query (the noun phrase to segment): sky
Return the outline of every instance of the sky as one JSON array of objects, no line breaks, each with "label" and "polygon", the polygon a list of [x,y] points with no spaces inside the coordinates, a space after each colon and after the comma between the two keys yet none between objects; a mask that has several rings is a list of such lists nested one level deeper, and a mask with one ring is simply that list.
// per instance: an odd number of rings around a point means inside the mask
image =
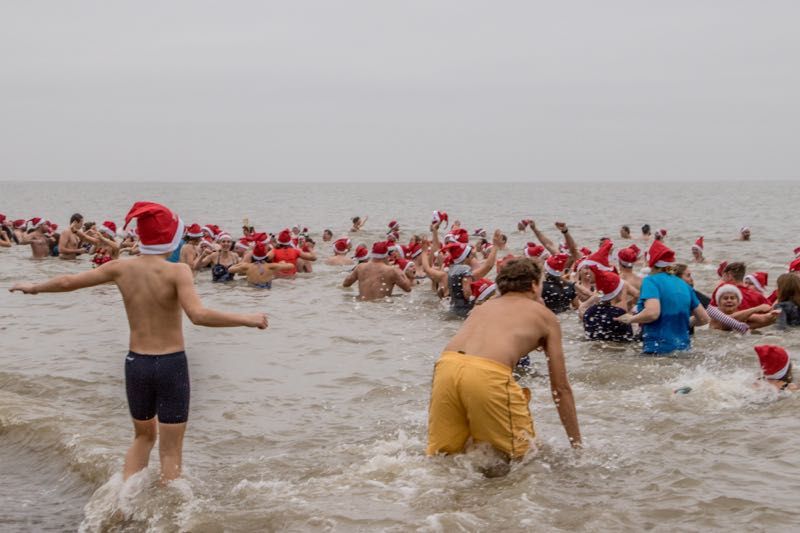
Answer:
[{"label": "sky", "polygon": [[28,0],[0,2],[0,180],[363,182],[451,182],[595,180],[794,180],[800,176],[800,34],[800,2],[719,0],[515,2],[410,0],[244,1],[135,1]]}]

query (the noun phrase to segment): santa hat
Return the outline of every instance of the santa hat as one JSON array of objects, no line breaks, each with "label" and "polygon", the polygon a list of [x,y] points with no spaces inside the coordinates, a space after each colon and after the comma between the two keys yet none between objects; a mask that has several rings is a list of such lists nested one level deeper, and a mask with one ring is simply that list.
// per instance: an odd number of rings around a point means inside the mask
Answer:
[{"label": "santa hat", "polygon": [[6,215],[2,214],[0,214],[0,224],[2,224],[6,219],[7,218]]},{"label": "santa hat", "polygon": [[726,283],[717,288],[714,293],[714,305],[718,307],[722,296],[729,293],[734,294],[737,296],[740,302],[742,301],[742,294],[740,289],[736,285]]},{"label": "santa hat", "polygon": [[491,296],[497,289],[497,285],[489,279],[485,278],[482,278],[478,280],[471,282],[470,286],[473,299],[477,302],[481,302]]},{"label": "santa hat", "polygon": [[487,234],[485,230],[482,228],[478,228],[474,230],[473,235],[474,236],[481,237],[485,238]]},{"label": "santa hat", "polygon": [[186,228],[186,236],[190,238],[200,238],[203,236],[204,232],[201,227],[196,222]]},{"label": "santa hat", "polygon": [[672,265],[675,261],[675,257],[674,252],[660,241],[656,239],[652,244],[649,250],[649,265],[651,269],[655,267],[662,268]]},{"label": "santa hat", "polygon": [[727,267],[728,263],[727,261],[722,261],[718,266],[717,270],[716,270],[718,277],[722,277],[724,273],[724,271]]},{"label": "santa hat", "polygon": [[659,231],[658,229],[658,234],[660,234],[662,239],[663,238],[666,237],[668,232],[667,231],[666,229],[660,229]]},{"label": "santa hat", "polygon": [[800,258],[798,258],[791,262],[789,268],[789,272],[800,272]]},{"label": "santa hat", "polygon": [[586,257],[585,261],[582,263],[581,268],[594,266],[603,271],[611,271],[612,269],[609,261],[609,257],[611,250],[613,247],[613,241],[609,240],[604,241],[598,250],[592,254]]},{"label": "santa hat", "polygon": [[617,297],[623,288],[624,282],[618,275],[612,272],[602,270],[593,265],[590,267],[594,275],[596,288],[604,294],[600,297],[601,301],[610,301]]},{"label": "santa hat", "polygon": [[233,239],[231,235],[226,232],[222,232],[214,239],[218,242],[224,240],[228,240],[233,241]]},{"label": "santa hat", "polygon": [[800,258],[800,246],[794,249],[793,252],[795,254],[795,258]]},{"label": "santa hat", "polygon": [[31,230],[36,229],[41,226],[45,224],[46,221],[42,218],[38,217],[35,217],[29,220],[28,219],[27,226],[28,230]]},{"label": "santa hat", "polygon": [[362,245],[358,245],[355,250],[354,258],[359,261],[367,259],[369,255],[369,251],[366,246]]},{"label": "santa hat", "polygon": [[351,239],[344,237],[336,240],[333,244],[333,248],[335,253],[345,254],[349,249],[351,245]]},{"label": "santa hat", "polygon": [[784,348],[774,345],[760,345],[754,347],[759,359],[760,364],[765,378],[779,380],[785,377],[791,364],[791,361],[787,352]]},{"label": "santa hat", "polygon": [[268,242],[269,236],[264,232],[257,233],[253,233],[241,239],[250,242]]},{"label": "santa hat", "polygon": [[519,221],[517,225],[519,230],[523,230],[527,227],[529,226],[530,222],[529,220],[523,219]]},{"label": "santa hat", "polygon": [[508,254],[501,259],[497,260],[496,265],[497,272],[499,273],[503,267],[507,262],[516,258],[513,254]]},{"label": "santa hat", "polygon": [[400,245],[395,242],[393,242],[393,243],[389,245],[388,249],[391,254],[392,252],[396,254],[398,258],[404,259],[405,258],[405,254],[402,245]]},{"label": "santa hat", "polygon": [[417,243],[413,243],[403,247],[404,257],[408,257],[413,259],[419,256],[422,252],[421,246]]},{"label": "santa hat", "polygon": [[13,224],[14,229],[20,229],[24,228],[26,224],[26,220],[24,219],[18,219],[13,221],[12,226]]},{"label": "santa hat", "polygon": [[117,232],[117,228],[116,224],[112,221],[104,221],[100,227],[99,226],[99,231],[111,237],[115,237]]},{"label": "santa hat", "polygon": [[701,252],[705,251],[704,250],[704,238],[705,237],[701,236],[695,242],[692,246],[692,249],[697,249]]},{"label": "santa hat", "polygon": [[292,232],[287,228],[279,233],[277,237],[277,244],[284,246],[291,246],[293,242]]},{"label": "santa hat", "polygon": [[164,206],[153,202],[136,202],[126,216],[124,229],[135,217],[137,221],[137,231],[140,241],[139,247],[140,253],[146,255],[163,254],[171,252],[178,248],[183,235],[184,224],[177,215]]},{"label": "santa hat", "polygon": [[565,254],[555,254],[557,255],[552,255],[546,259],[544,266],[545,271],[550,274],[557,277],[561,277],[569,259],[569,255]]},{"label": "santa hat", "polygon": [[[242,238],[235,243],[234,248],[235,249],[239,249],[245,251],[249,249],[249,245],[250,241],[248,239]],[[264,243],[259,243],[262,244]]]},{"label": "santa hat", "polygon": [[752,274],[749,274],[744,277],[744,281],[750,281],[752,284],[759,292],[764,293],[768,284],[768,272],[759,271]]},{"label": "santa hat", "polygon": [[217,225],[207,224],[201,228],[201,231],[211,238],[215,238],[220,232],[220,228]]},{"label": "santa hat", "polygon": [[632,268],[634,264],[638,258],[638,252],[631,246],[622,249],[618,252],[617,257],[619,264],[624,267],[628,268]]},{"label": "santa hat", "polygon": [[375,242],[372,246],[370,257],[374,259],[385,259],[388,255],[388,250],[389,246],[387,242],[383,241],[378,241],[380,242]]},{"label": "santa hat", "polygon": [[201,249],[205,247],[212,248],[213,248],[213,243],[209,240],[205,238],[200,241],[199,246]]},{"label": "santa hat", "polygon": [[740,229],[740,233],[750,232],[750,227],[748,226],[742,226]]},{"label": "santa hat", "polygon": [[545,251],[544,247],[540,245],[536,245],[535,243],[528,243],[527,247],[524,250],[524,255],[529,258],[540,258]]},{"label": "santa hat", "polygon": [[467,230],[463,228],[457,228],[451,231],[454,236],[457,242],[465,244],[469,243],[469,235]]},{"label": "santa hat", "polygon": [[48,226],[50,231],[53,232],[55,232],[58,228],[58,224],[52,223],[50,221],[46,221],[46,226]]},{"label": "santa hat", "polygon": [[449,255],[450,262],[455,264],[459,264],[466,260],[472,251],[472,246],[467,244],[459,243],[452,243],[447,246],[446,250]]},{"label": "santa hat", "polygon": [[[586,247],[582,247],[579,251],[582,255],[582,256],[587,257],[591,255],[592,255],[592,251],[590,249]],[[564,247],[562,251],[568,251],[568,246],[564,245]]]},{"label": "santa hat", "polygon": [[388,227],[390,231],[391,232],[392,232],[396,229],[399,229],[399,224],[396,220],[392,220],[388,223]]},{"label": "santa hat", "polygon": [[266,259],[268,254],[267,246],[262,242],[256,244],[253,250],[252,256],[253,260],[258,261],[262,261]]},{"label": "santa hat", "polygon": [[449,218],[447,213],[443,211],[437,211],[433,211],[432,219],[432,223],[436,223],[447,222],[446,226],[449,225]]},{"label": "santa hat", "polygon": [[415,266],[413,261],[410,261],[402,258],[398,258],[395,263],[404,273],[406,272],[409,267]]}]

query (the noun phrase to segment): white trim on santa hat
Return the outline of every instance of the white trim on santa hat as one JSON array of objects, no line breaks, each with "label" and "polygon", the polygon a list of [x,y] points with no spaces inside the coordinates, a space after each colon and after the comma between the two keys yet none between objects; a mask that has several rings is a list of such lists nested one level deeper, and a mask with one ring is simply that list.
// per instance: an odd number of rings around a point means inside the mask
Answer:
[{"label": "white trim on santa hat", "polygon": [[656,267],[661,268],[665,268],[670,266],[674,264],[674,262],[675,261],[671,262],[666,261],[660,260],[653,265]]},{"label": "white trim on santa hat", "polygon": [[743,297],[740,289],[734,285],[729,283],[721,285],[714,294],[714,304],[719,308],[719,302],[722,295],[729,293],[736,294],[741,304]]},{"label": "white trim on santa hat", "polygon": [[774,379],[778,380],[783,378],[787,372],[791,364],[791,358],[788,356],[786,365],[779,371],[775,373],[767,375],[765,373],[764,377],[768,379]]},{"label": "white trim on santa hat", "polygon": [[623,288],[624,284],[624,279],[623,281],[620,277],[618,286],[610,293],[604,294],[600,297],[601,301],[608,301],[612,300],[617,297]]},{"label": "white trim on santa hat", "polygon": [[486,299],[497,290],[497,286],[495,282],[491,284],[486,286],[479,294],[476,299],[476,302],[480,302]]},{"label": "white trim on santa hat", "polygon": [[564,272],[560,272],[552,268],[545,262],[544,267],[545,271],[550,274],[556,277],[562,277]]},{"label": "white trim on santa hat", "polygon": [[463,262],[469,255],[472,251],[472,247],[470,245],[466,245],[461,255],[457,258],[453,260],[454,264],[459,264]]},{"label": "white trim on santa hat", "polygon": [[748,281],[749,280],[756,288],[759,292],[764,293],[766,289],[763,286],[753,274],[749,274],[744,277],[744,281]]},{"label": "white trim on santa hat", "polygon": [[163,244],[148,245],[144,244],[140,241],[139,246],[140,255],[157,255],[171,252],[178,248],[183,237],[184,229],[184,222],[178,217],[178,224],[172,242]]},{"label": "white trim on santa hat", "polygon": [[114,231],[110,228],[106,226],[101,224],[99,227],[99,231],[111,237],[116,237],[116,232]]}]

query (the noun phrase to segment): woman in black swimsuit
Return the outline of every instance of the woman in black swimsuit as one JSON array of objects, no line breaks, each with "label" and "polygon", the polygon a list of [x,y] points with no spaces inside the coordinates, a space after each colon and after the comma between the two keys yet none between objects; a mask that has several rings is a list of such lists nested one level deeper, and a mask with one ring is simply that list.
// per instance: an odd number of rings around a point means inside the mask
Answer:
[{"label": "woman in black swimsuit", "polygon": [[217,240],[220,248],[217,252],[206,248],[202,254],[196,259],[194,267],[197,270],[213,263],[212,272],[212,282],[225,282],[234,280],[234,274],[228,271],[230,267],[240,262],[240,258],[233,250],[233,241],[230,235],[222,233]]}]

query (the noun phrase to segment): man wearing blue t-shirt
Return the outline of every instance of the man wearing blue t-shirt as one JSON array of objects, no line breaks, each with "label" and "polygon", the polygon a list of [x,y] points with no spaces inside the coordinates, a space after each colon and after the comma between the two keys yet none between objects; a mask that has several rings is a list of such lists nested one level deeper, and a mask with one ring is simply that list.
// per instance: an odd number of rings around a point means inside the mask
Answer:
[{"label": "man wearing blue t-shirt", "polygon": [[699,326],[709,323],[709,317],[691,287],[681,279],[666,272],[665,269],[674,263],[674,252],[660,241],[656,239],[649,250],[649,265],[652,270],[651,274],[643,280],[638,303],[638,313],[634,315],[627,314],[617,318],[618,321],[629,324],[637,323],[642,325],[643,335],[643,353],[648,354],[665,354],[678,350],[688,350],[691,346],[689,330],[692,325]]}]

